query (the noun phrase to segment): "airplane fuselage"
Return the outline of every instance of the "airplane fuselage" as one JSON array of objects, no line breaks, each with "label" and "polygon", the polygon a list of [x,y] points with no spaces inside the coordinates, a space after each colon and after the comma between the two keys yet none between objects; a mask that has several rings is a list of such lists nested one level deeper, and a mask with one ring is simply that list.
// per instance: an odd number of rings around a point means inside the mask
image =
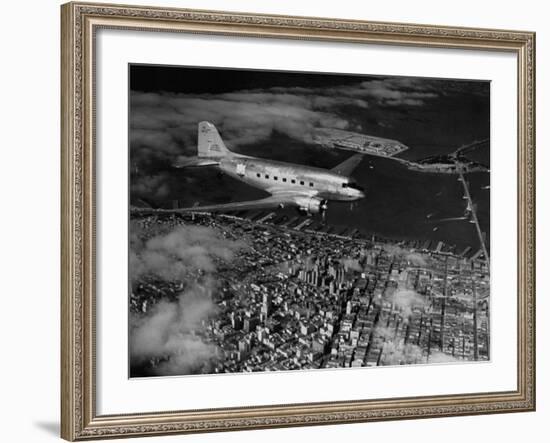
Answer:
[{"label": "airplane fuselage", "polygon": [[340,201],[354,201],[364,197],[363,191],[354,185],[350,178],[325,169],[241,155],[236,155],[229,157],[222,157],[218,159],[219,163],[218,168],[227,175],[270,193],[287,191],[310,195],[323,200]]}]

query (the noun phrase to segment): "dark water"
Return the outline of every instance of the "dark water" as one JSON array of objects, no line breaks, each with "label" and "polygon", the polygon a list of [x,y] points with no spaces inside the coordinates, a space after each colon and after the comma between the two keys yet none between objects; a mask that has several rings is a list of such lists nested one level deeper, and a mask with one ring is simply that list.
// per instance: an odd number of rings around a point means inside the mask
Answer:
[{"label": "dark water", "polygon": [[[466,221],[433,222],[438,219],[462,216],[467,202],[462,198],[463,188],[456,175],[424,173],[409,170],[401,164],[388,159],[374,158],[358,167],[354,175],[360,184],[366,188],[366,198],[356,204],[352,211],[348,205],[331,205],[332,211],[327,214],[327,220],[333,224],[357,227],[363,230],[376,233],[389,237],[417,240],[424,239],[439,241],[462,248],[470,245],[475,251],[480,245],[473,225]],[[482,231],[486,232],[489,241],[489,201],[490,191],[480,189],[489,183],[489,173],[476,173],[468,175],[473,200],[477,205],[478,214]]]}]

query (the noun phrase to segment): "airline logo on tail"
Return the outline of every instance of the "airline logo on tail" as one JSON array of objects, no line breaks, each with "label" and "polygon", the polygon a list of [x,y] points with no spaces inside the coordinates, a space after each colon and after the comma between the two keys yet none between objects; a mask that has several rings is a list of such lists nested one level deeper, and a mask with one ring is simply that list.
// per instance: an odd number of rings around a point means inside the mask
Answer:
[{"label": "airline logo on tail", "polygon": [[199,157],[218,157],[232,154],[226,147],[214,125],[208,121],[199,122],[198,139],[197,149]]}]

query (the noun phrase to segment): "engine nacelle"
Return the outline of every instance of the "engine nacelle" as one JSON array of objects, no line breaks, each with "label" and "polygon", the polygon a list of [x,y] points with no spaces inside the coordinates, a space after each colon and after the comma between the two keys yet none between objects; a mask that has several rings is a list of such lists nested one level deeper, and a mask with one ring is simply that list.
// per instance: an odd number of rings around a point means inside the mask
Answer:
[{"label": "engine nacelle", "polygon": [[327,208],[327,204],[326,200],[322,200],[314,197],[299,197],[296,201],[299,211],[304,212],[308,214],[316,214],[324,212]]}]

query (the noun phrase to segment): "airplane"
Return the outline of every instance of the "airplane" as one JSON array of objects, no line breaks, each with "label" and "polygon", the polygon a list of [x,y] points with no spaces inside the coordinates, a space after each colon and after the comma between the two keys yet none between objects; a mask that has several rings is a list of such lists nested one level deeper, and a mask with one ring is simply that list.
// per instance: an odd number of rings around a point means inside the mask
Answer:
[{"label": "airplane", "polygon": [[252,186],[266,191],[271,195],[262,199],[177,209],[170,212],[216,212],[273,208],[295,207],[301,212],[307,215],[320,213],[324,214],[328,206],[328,201],[352,202],[365,197],[364,189],[349,176],[362,160],[363,154],[356,154],[329,170],[320,168],[253,157],[232,152],[227,148],[214,125],[206,120],[198,123],[198,135],[197,156],[177,161],[173,166],[177,168],[202,167],[213,167],[225,174]]}]

